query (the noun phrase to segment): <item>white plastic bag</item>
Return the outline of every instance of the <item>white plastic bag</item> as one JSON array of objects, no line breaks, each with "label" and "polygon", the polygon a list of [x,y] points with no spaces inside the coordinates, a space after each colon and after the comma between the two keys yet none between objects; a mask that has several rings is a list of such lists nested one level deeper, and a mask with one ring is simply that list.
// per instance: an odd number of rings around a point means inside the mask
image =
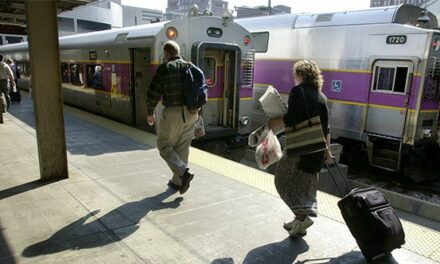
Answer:
[{"label": "white plastic bag", "polygon": [[281,159],[283,154],[281,148],[280,144],[277,137],[274,134],[272,130],[268,130],[267,135],[263,138],[258,146],[257,146],[255,154],[257,164],[261,169],[265,169],[271,165],[275,163]]},{"label": "white plastic bag", "polygon": [[195,125],[194,132],[194,137],[197,138],[201,137],[205,135],[205,131],[203,119],[201,115],[199,115],[199,117]]}]

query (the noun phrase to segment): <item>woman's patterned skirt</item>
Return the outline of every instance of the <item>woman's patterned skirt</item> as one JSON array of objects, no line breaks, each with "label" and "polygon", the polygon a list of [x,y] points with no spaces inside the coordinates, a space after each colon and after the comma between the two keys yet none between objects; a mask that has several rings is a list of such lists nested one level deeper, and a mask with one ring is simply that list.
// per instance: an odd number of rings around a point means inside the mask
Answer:
[{"label": "woman's patterned skirt", "polygon": [[319,181],[319,172],[315,173],[308,173],[298,169],[298,163],[300,160],[299,156],[288,157],[285,152],[283,157],[277,164],[275,171],[275,186],[281,198],[296,215],[305,215],[315,217],[317,216],[317,204],[316,197]]}]

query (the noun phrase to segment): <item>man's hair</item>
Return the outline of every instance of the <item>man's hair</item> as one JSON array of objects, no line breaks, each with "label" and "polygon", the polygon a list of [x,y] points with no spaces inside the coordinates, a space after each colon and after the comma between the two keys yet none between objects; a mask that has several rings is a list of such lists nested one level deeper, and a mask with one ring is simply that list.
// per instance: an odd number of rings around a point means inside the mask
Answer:
[{"label": "man's hair", "polygon": [[13,60],[11,58],[7,58],[5,62],[8,64],[14,63],[13,62]]},{"label": "man's hair", "polygon": [[0,54],[0,62],[3,61],[3,55]]},{"label": "man's hair", "polygon": [[163,50],[167,52],[169,55],[173,56],[180,55],[180,49],[179,44],[174,41],[170,40],[171,41],[167,41],[164,45]]},{"label": "man's hair", "polygon": [[320,90],[322,89],[323,81],[323,77],[319,68],[317,64],[314,62],[307,60],[301,60],[297,62],[296,62],[293,67],[293,73],[297,76],[301,76],[302,80],[301,84],[315,88]]}]

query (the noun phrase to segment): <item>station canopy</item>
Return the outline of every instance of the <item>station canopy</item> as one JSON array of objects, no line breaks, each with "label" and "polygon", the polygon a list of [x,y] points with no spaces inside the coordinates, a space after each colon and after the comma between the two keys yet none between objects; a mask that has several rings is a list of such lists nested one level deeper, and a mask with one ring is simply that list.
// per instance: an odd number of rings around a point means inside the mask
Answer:
[{"label": "station canopy", "polygon": [[[26,26],[25,3],[26,0],[0,0],[0,27],[7,28],[15,27],[18,28]],[[57,13],[70,10],[78,6],[95,2],[98,0],[56,0],[57,6]],[[13,34],[12,32],[0,32],[1,33],[6,33]],[[39,1],[37,0],[28,0],[31,1]]]}]

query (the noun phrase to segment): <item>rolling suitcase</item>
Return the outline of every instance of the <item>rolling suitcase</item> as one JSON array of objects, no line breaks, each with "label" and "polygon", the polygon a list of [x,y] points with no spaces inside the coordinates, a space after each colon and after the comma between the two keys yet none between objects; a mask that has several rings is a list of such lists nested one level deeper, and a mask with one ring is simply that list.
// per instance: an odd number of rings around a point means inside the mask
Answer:
[{"label": "rolling suitcase", "polygon": [[11,89],[9,93],[11,102],[14,103],[20,103],[21,101],[21,94],[19,89],[17,88],[15,92]]},{"label": "rolling suitcase", "polygon": [[[389,253],[396,248],[400,248],[405,242],[405,235],[399,218],[382,193],[374,188],[367,188],[363,189],[354,189],[337,203],[345,222],[367,261],[372,261]],[[328,168],[332,179],[333,176]],[[342,171],[338,168],[344,178]],[[335,160],[336,167],[338,165]]]}]

